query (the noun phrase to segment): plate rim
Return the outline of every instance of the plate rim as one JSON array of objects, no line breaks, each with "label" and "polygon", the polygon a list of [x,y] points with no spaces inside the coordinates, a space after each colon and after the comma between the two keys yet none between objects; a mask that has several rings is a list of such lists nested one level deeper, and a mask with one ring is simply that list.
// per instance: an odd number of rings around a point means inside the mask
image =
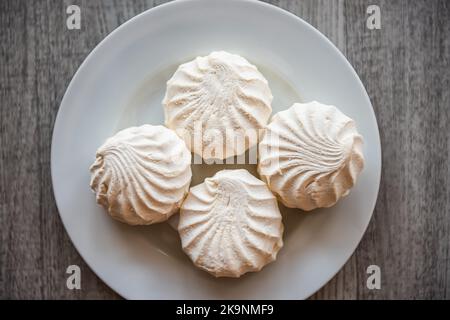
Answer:
[{"label": "plate rim", "polygon": [[[72,77],[60,103],[54,123],[52,133],[50,159],[50,166],[52,186],[53,193],[58,213],[68,237],[80,256],[86,264],[97,277],[117,294],[123,298],[131,299],[112,283],[106,281],[100,274],[84,256],[75,242],[61,213],[60,204],[55,187],[55,158],[57,157],[55,153],[55,141],[58,133],[61,129],[61,120],[67,111],[64,107],[69,93],[82,72],[98,50],[113,38],[117,34],[128,25],[148,15],[155,14],[169,7],[193,3],[202,3],[224,2],[221,0],[175,0],[152,7],[132,17],[117,27],[102,39],[89,53],[77,69]],[[227,0],[230,5],[234,3],[247,3],[258,6],[264,7],[269,10],[275,11],[287,18],[294,20],[310,30],[333,48],[339,58],[347,67],[351,71],[354,78],[356,79],[364,98],[370,107],[371,117],[377,132],[375,136],[378,159],[375,161],[378,166],[376,174],[376,181],[377,187],[374,199],[368,208],[371,212],[369,219],[364,227],[360,238],[355,244],[350,252],[336,271],[324,281],[322,285],[316,289],[311,289],[303,299],[307,299],[320,290],[341,271],[355,252],[362,240],[373,217],[378,197],[381,184],[382,166],[382,152],[380,134],[376,115],[369,96],[359,76],[353,67],[341,51],[323,34],[316,28],[295,14],[290,12],[275,5],[258,0]],[[278,300],[275,296],[273,299]]]}]

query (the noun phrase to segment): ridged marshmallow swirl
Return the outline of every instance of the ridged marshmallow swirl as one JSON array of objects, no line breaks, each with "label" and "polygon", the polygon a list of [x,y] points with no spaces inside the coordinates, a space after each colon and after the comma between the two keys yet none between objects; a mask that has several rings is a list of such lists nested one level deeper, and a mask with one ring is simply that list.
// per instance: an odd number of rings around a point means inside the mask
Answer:
[{"label": "ridged marshmallow swirl", "polygon": [[353,187],[359,174],[363,168],[364,162],[362,149],[363,139],[357,131],[354,121],[339,111],[336,107],[322,104],[317,102],[303,104],[297,103],[287,110],[277,113],[268,126],[259,146],[259,158],[258,171],[263,178],[285,206],[298,208],[308,211],[316,208],[332,206]]},{"label": "ridged marshmallow swirl", "polygon": [[257,271],[270,262],[275,260],[278,252],[282,245],[283,226],[276,199],[267,187],[265,183],[251,175],[248,171],[242,169],[238,170],[221,170],[203,183],[192,188],[182,206],[178,228],[181,237],[183,249],[196,266],[217,277],[239,277],[246,272]]},{"label": "ridged marshmallow swirl", "polygon": [[113,218],[131,225],[145,225],[165,221],[178,210],[188,190],[191,179],[191,155],[184,143],[173,131],[162,126],[145,125],[140,127],[132,127],[121,131],[109,139],[97,150],[95,163],[91,166],[91,188],[96,194],[96,201],[103,206]]},{"label": "ridged marshmallow swirl", "polygon": [[172,77],[167,83],[167,88],[163,103],[165,107],[165,120],[168,127],[175,130],[184,139],[190,150],[206,159],[224,159],[228,157],[241,154],[258,142],[259,129],[264,128],[271,114],[271,104],[273,97],[267,81],[256,67],[240,56],[221,51],[202,57],[198,57],[192,61],[180,65]]}]

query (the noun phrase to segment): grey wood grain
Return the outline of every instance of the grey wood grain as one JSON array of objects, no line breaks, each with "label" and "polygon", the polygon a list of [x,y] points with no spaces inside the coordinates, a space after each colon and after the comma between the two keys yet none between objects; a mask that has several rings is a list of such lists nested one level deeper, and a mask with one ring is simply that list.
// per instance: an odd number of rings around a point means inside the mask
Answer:
[{"label": "grey wood grain", "polygon": [[[360,245],[341,271],[311,299],[319,299],[450,298],[450,270],[449,259],[450,237],[450,172],[449,168],[450,150],[450,3],[445,0],[414,1],[400,0],[320,0],[270,0],[269,2],[300,16],[324,33],[347,57],[365,84],[377,116],[383,152],[383,166],[380,192],[373,218]],[[69,240],[58,215],[51,186],[50,167],[51,136],[60,101],[71,78],[82,61],[107,34],[133,16],[164,1],[58,1],[28,1],[2,0],[0,4],[0,257],[0,298],[63,299],[114,299],[121,298],[95,276],[79,255]],[[80,5],[82,12],[82,30],[70,31],[65,27],[66,7],[70,4]],[[66,288],[66,267],[75,263],[82,268],[82,289],[71,291]],[[382,272],[382,290],[367,290],[366,285],[366,267],[372,264],[380,265]],[[366,9],[372,3],[381,7],[382,30],[370,30],[365,27]]]}]

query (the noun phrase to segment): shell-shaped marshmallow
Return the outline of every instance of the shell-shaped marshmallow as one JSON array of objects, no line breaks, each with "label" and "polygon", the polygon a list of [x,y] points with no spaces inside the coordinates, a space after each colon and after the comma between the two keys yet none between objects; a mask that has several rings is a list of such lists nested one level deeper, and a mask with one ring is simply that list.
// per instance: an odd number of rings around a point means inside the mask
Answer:
[{"label": "shell-shaped marshmallow", "polygon": [[140,127],[132,127],[121,131],[111,137],[97,150],[95,163],[91,166],[91,189],[95,192],[97,202],[105,208],[112,217],[122,222],[132,225],[145,225],[165,221],[178,210],[188,191],[191,178],[191,154],[183,141],[173,131],[162,126],[144,125]]},{"label": "shell-shaped marshmallow", "polygon": [[259,146],[259,155],[258,172],[267,183],[269,187],[287,207],[298,208],[308,211],[316,208],[333,206],[342,196],[347,195],[356,182],[358,176],[364,165],[364,159],[362,150],[363,138],[357,131],[354,121],[345,115],[334,106],[326,105],[316,102],[302,104],[297,102],[290,108],[275,115],[265,132]]},{"label": "shell-shaped marshmallow", "polygon": [[189,62],[180,65],[172,77],[167,83],[167,89],[163,102],[165,109],[165,122],[168,127],[176,131],[178,135],[184,139],[188,147],[192,151],[206,159],[223,159],[244,153],[248,149],[257,144],[260,134],[260,129],[264,128],[271,114],[271,104],[273,97],[267,81],[257,68],[241,56],[219,51],[204,57],[199,57]]},{"label": "shell-shaped marshmallow", "polygon": [[283,229],[282,218],[275,198],[264,182],[251,175],[247,170],[223,170],[218,172],[212,177],[207,179],[201,184],[191,188],[189,194],[181,207],[180,218],[178,227],[183,249],[196,266],[217,277],[238,277],[247,272],[260,271],[262,267],[276,259],[277,254],[283,243],[282,237]]}]

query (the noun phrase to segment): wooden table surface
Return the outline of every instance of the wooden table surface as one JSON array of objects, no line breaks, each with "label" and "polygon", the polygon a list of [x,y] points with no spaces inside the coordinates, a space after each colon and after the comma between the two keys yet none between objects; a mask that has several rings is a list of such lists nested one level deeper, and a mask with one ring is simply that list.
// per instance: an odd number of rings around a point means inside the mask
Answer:
[{"label": "wooden table surface", "polygon": [[[301,17],[324,33],[345,55],[358,73],[368,92],[376,113],[381,136],[383,165],[381,185],[375,212],[368,229],[358,248],[342,270],[325,286],[311,298],[318,299],[339,299],[430,298],[441,299],[450,298],[450,138],[450,2],[446,0],[413,1],[353,0],[307,0],[274,0],[268,1]],[[69,82],[80,64],[94,47],[110,32],[133,16],[165,1],[51,0],[45,1],[1,0],[0,5],[0,141],[0,298],[116,299],[120,297],[104,284],[85,264],[69,240],[58,214],[53,195],[50,172],[50,151],[53,126],[60,103]],[[82,273],[82,290],[66,289],[66,267],[72,264],[80,265]],[[81,30],[67,30],[66,25],[66,7],[75,3],[81,7]],[[373,264],[381,267],[381,290],[369,290],[366,286],[366,268]],[[370,30],[366,27],[367,7],[373,3],[381,8],[381,30]]]}]

